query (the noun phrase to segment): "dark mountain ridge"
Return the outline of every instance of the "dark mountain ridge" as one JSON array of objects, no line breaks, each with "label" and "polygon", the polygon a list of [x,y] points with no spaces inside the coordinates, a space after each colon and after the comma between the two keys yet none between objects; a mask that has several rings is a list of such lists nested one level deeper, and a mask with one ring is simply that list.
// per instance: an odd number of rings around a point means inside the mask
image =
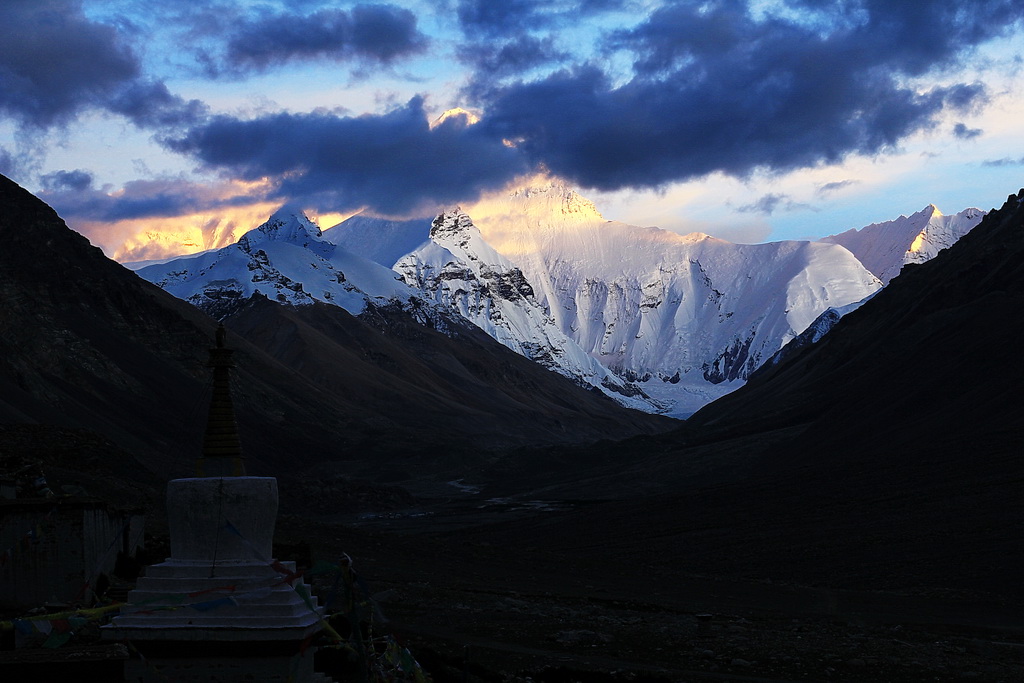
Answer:
[{"label": "dark mountain ridge", "polygon": [[[1019,680],[1024,667],[1020,626],[1023,502],[1021,363],[1016,354],[1023,320],[1024,192],[936,260],[908,270],[859,311],[846,317],[823,341],[760,375],[670,433],[653,433],[665,424],[641,413],[627,412],[495,345],[476,344],[470,331],[454,343],[392,310],[354,318],[325,305],[289,309],[255,297],[226,320],[238,363],[233,390],[252,473],[284,475],[278,534],[291,543],[308,540],[320,558],[350,553],[379,596],[391,625],[439,680],[569,680]],[[46,460],[62,479],[93,470],[109,484],[95,492],[126,499],[138,470],[149,469],[149,487],[188,470],[198,446],[213,320],[106,260],[26,191],[0,178],[0,339],[0,453]],[[407,490],[339,482],[338,473],[398,481],[458,471],[482,491],[459,493],[441,483],[442,496],[414,501],[432,514],[334,517],[373,506],[410,506]],[[487,453],[493,443],[516,449]]]},{"label": "dark mountain ridge", "polygon": [[[251,473],[288,474],[327,461],[435,460],[439,452],[457,462],[510,445],[582,442],[666,429],[673,421],[627,410],[529,362],[467,328],[456,340],[416,325],[399,311],[377,311],[371,324],[332,307],[285,308],[265,300],[254,300],[228,320],[229,345],[235,348],[234,401]],[[90,430],[107,436],[162,478],[189,474],[200,445],[209,384],[206,357],[217,322],[110,260],[67,226],[49,207],[10,180],[0,177],[0,358],[0,423],[43,423]]]}]

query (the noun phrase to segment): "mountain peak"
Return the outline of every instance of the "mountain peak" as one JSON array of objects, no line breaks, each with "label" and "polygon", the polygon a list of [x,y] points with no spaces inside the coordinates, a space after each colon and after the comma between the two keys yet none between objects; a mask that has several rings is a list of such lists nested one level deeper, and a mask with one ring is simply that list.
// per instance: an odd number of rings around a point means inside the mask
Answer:
[{"label": "mountain peak", "polygon": [[550,181],[544,184],[533,185],[513,191],[510,196],[514,200],[521,200],[528,208],[528,212],[533,213],[539,211],[549,215],[560,215],[566,218],[585,220],[604,220],[602,216],[592,201],[584,197],[573,189],[558,181]]},{"label": "mountain peak", "polygon": [[444,112],[436,119],[430,123],[430,128],[433,129],[452,119],[461,119],[462,125],[467,126],[474,125],[480,121],[480,116],[472,112],[459,107],[455,107]]},{"label": "mountain peak", "polygon": [[918,211],[906,214],[900,214],[898,218],[889,221],[885,221],[860,228],[852,228],[846,232],[858,232],[876,225],[883,225],[897,222],[914,221],[923,220],[927,221],[933,211],[937,211],[937,207],[930,203]]},{"label": "mountain peak", "polygon": [[254,229],[271,240],[290,241],[306,241],[310,239],[321,239],[321,229],[307,217],[300,207],[290,204],[285,204],[272,214],[268,221]]},{"label": "mountain peak", "polygon": [[304,211],[298,204],[290,203],[284,203],[270,216],[270,220],[286,220],[293,217],[298,219],[309,220]]},{"label": "mountain peak", "polygon": [[431,223],[430,238],[458,233],[470,227],[474,227],[471,217],[458,206],[446,210],[439,214]]},{"label": "mountain peak", "polygon": [[886,284],[901,271],[905,264],[923,262],[933,257],[941,250],[950,246],[980,222],[986,213],[974,208],[969,208],[952,215],[945,215],[932,203],[910,216],[901,216],[894,220],[870,225],[863,228],[825,237],[821,241],[839,244],[851,251],[866,267]]}]

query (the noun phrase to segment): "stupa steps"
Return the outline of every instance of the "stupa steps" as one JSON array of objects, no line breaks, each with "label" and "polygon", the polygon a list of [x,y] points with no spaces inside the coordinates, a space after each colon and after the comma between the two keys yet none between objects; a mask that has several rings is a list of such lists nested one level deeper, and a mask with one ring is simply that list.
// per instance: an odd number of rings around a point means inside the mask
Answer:
[{"label": "stupa steps", "polygon": [[272,577],[263,581],[235,581],[220,579],[176,579],[166,578],[162,579],[140,578],[134,590],[129,592],[129,600],[134,601],[147,594],[151,597],[163,594],[182,595],[190,595],[197,598],[189,602],[194,602],[228,596],[244,596],[249,594],[284,593],[295,593],[295,589],[282,578]]},{"label": "stupa steps", "polygon": [[128,602],[135,604],[151,604],[151,600],[162,603],[192,604],[225,598],[230,598],[239,602],[284,604],[290,602],[302,602],[301,598],[292,587],[287,585],[269,588],[239,586],[235,590],[208,591],[203,588],[194,588],[178,585],[155,585],[146,583],[138,586],[135,590],[128,593]]},{"label": "stupa steps", "polygon": [[[211,563],[210,561],[187,561],[170,558],[163,563],[148,566],[145,571],[145,578],[178,578],[183,576],[196,577],[209,577],[221,581],[235,579],[262,579],[280,576],[281,572],[268,562],[245,560],[225,560]],[[295,561],[282,561],[276,565],[294,574],[297,570]]]},{"label": "stupa steps", "polygon": [[178,620],[187,615],[198,615],[202,617],[215,611],[217,615],[232,616],[257,615],[262,618],[279,616],[283,617],[298,616],[313,614],[312,610],[303,602],[270,604],[264,603],[246,603],[240,602],[236,604],[225,603],[206,609],[184,606],[180,603],[168,601],[161,604],[154,602],[141,605],[136,602],[130,611],[121,613],[123,617],[129,617],[136,613],[145,614],[148,618],[154,612],[166,611],[173,612]]},{"label": "stupa steps", "polygon": [[306,610],[304,614],[291,616],[254,614],[250,612],[245,614],[203,613],[192,611],[176,610],[165,615],[149,613],[137,616],[131,615],[122,615],[118,618],[117,629],[150,629],[164,631],[178,629],[187,631],[197,629],[218,629],[232,630],[241,634],[250,629],[303,629],[319,622],[320,616]]}]

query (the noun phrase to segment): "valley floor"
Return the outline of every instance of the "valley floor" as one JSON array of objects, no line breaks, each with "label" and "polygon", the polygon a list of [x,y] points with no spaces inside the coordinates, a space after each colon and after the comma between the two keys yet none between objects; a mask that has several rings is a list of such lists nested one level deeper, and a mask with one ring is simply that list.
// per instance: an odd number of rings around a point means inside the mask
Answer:
[{"label": "valley floor", "polygon": [[598,552],[566,554],[503,543],[500,533],[481,543],[479,534],[463,535],[442,517],[421,517],[418,528],[406,517],[362,526],[307,523],[283,518],[278,536],[308,539],[315,554],[329,560],[347,551],[377,599],[388,623],[374,626],[392,632],[438,681],[963,681],[1024,681],[1024,626],[1019,603],[989,595],[946,591],[853,591],[700,575],[674,570],[670,563],[636,564]]}]

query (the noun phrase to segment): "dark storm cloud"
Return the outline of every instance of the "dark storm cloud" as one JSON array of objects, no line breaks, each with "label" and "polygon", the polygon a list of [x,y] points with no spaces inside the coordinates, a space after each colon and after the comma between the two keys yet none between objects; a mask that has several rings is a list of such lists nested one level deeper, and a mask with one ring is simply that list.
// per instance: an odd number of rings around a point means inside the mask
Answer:
[{"label": "dark storm cloud", "polygon": [[987,160],[982,162],[982,166],[989,167],[1003,167],[1020,165],[1024,165],[1024,157],[1017,159],[1007,157],[1002,159]]},{"label": "dark storm cloud", "polygon": [[359,4],[350,10],[324,9],[307,15],[290,13],[268,15],[236,25],[228,38],[224,58],[232,70],[262,70],[294,60],[330,59],[337,61],[359,59],[388,64],[400,58],[422,52],[428,43],[427,37],[417,29],[417,18],[411,11],[389,4]]},{"label": "dark storm cloud", "polygon": [[0,112],[16,119],[19,123],[42,127],[65,123],[86,106],[100,106],[124,84],[136,78],[140,70],[136,57],[112,27],[90,21],[82,13],[81,3],[75,0],[4,0],[0,5]]},{"label": "dark storm cloud", "polygon": [[541,12],[548,4],[542,0],[503,0],[499,2],[492,0],[460,0],[456,11],[459,22],[464,29],[471,32],[476,31],[481,32],[489,36],[514,34],[538,28],[549,21]]},{"label": "dark storm cloud", "polygon": [[45,191],[60,191],[67,190],[76,192],[80,192],[91,188],[94,178],[90,172],[80,169],[76,169],[71,171],[62,170],[44,175],[40,178],[41,183]]},{"label": "dark storm cloud", "polygon": [[461,117],[452,117],[431,130],[420,98],[413,98],[405,106],[381,116],[344,117],[332,113],[316,112],[306,114],[278,113],[247,121],[220,115],[184,136],[164,141],[171,150],[191,155],[212,169],[220,169],[244,180],[277,179],[277,197],[305,201],[327,210],[351,209],[366,205],[385,213],[403,213],[417,208],[422,202],[453,202],[467,199],[484,189],[494,187],[527,170],[517,152],[488,136],[479,125],[471,126]]},{"label": "dark storm cloud", "polygon": [[125,116],[139,127],[148,128],[195,124],[206,111],[199,101],[186,101],[170,93],[162,82],[142,79],[139,59],[115,27],[92,21],[85,16],[80,0],[5,0],[0,6],[0,112],[28,129],[65,125],[86,109],[101,109]]},{"label": "dark storm cloud", "polygon": [[0,174],[12,178],[17,175],[17,163],[13,155],[8,150],[1,146],[0,147]]},{"label": "dark storm cloud", "polygon": [[980,136],[984,133],[982,129],[972,128],[967,127],[965,123],[960,122],[954,125],[953,132],[954,136],[960,139],[969,140]]},{"label": "dark storm cloud", "polygon": [[968,3],[939,0],[905,3],[869,0],[839,4],[809,0],[790,4],[805,11],[800,20],[772,17],[755,18],[739,0],[704,3],[672,3],[654,12],[645,22],[607,37],[608,52],[632,58],[633,74],[629,81],[615,80],[595,64],[570,67],[539,80],[487,85],[480,75],[474,104],[487,112],[483,124],[494,137],[515,140],[530,160],[580,184],[604,189],[649,186],[699,177],[718,171],[742,177],[757,169],[782,171],[839,161],[851,153],[874,154],[890,149],[915,132],[933,127],[944,110],[963,112],[982,104],[987,93],[980,83],[961,83],[919,91],[907,85],[907,78],[954,66],[974,45],[1019,26],[1024,3],[997,0]]},{"label": "dark storm cloud", "polygon": [[737,207],[737,212],[752,213],[758,213],[766,215],[771,215],[781,203],[787,200],[788,195],[780,194],[772,194],[770,193],[762,196],[753,203]]},{"label": "dark storm cloud", "polygon": [[208,109],[206,105],[198,100],[186,100],[171,93],[162,82],[137,82],[126,87],[109,102],[107,107],[110,111],[123,115],[138,126],[144,128],[174,128],[196,124],[206,116]]},{"label": "dark storm cloud", "polygon": [[500,79],[507,76],[517,76],[534,68],[559,62],[567,58],[568,54],[558,48],[553,38],[539,38],[532,36],[523,36],[502,44],[497,44],[488,41],[476,45],[465,53],[464,61],[472,65],[478,72],[486,74],[489,80]]},{"label": "dark storm cloud", "polygon": [[205,185],[197,184],[181,178],[162,178],[130,181],[114,194],[109,193],[111,188],[94,188],[92,173],[81,170],[55,172],[42,177],[43,190],[39,195],[69,222],[90,221],[110,222],[158,217],[171,217],[196,212],[246,205],[262,198],[249,194],[235,194],[219,192]]},{"label": "dark storm cloud", "polygon": [[622,8],[629,4],[629,0],[459,0],[456,4],[456,15],[461,26],[470,40],[475,40],[478,33],[490,38],[508,37],[545,29],[571,22],[579,22],[591,16]]},{"label": "dark storm cloud", "polygon": [[42,164],[43,157],[42,153],[43,145],[39,144],[32,136],[23,131],[16,131],[14,137],[15,144],[13,149],[0,145],[0,173],[25,186],[30,185],[34,179],[38,177]]},{"label": "dark storm cloud", "polygon": [[[298,199],[333,211],[369,205],[381,212],[401,213],[427,202],[462,201],[528,171],[543,168],[584,186],[610,190],[631,187],[653,187],[721,172],[743,178],[756,171],[783,172],[893,150],[910,135],[936,126],[950,111],[966,116],[987,102],[982,83],[949,83],[949,77],[978,44],[1020,27],[1024,5],[1016,0],[918,0],[914,2],[791,0],[782,14],[758,13],[744,0],[665,3],[630,27],[608,32],[593,45],[580,46],[558,41],[572,21],[628,6],[620,1],[454,0],[448,4],[464,31],[452,53],[475,70],[463,92],[466,106],[485,112],[480,124],[469,126],[458,117],[431,131],[419,98],[385,115],[354,117],[322,112],[265,114],[249,120],[225,115],[201,120],[184,132],[163,136],[164,145],[226,175],[248,180],[271,179],[275,199]],[[418,51],[425,41],[412,14],[391,5],[362,5],[349,10],[301,9],[294,5],[288,11],[223,21],[227,48],[211,57],[212,66],[239,75],[296,60],[322,59],[390,62]],[[768,195],[743,209],[762,212],[806,207]],[[942,73],[944,86],[927,87],[929,76]],[[589,55],[571,63],[578,47]]]}]

